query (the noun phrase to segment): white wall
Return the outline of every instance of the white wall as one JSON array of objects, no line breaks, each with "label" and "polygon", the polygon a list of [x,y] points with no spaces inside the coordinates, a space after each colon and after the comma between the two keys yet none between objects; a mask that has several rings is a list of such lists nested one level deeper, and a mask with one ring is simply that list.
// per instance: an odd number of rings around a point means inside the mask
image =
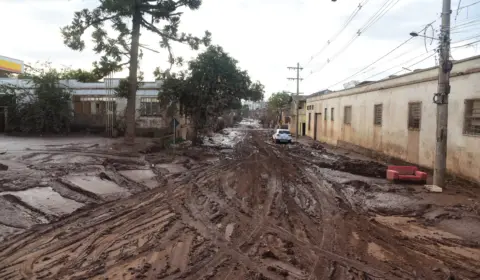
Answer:
[{"label": "white wall", "polygon": [[[436,138],[436,105],[432,101],[433,95],[437,89],[437,69],[428,69],[424,71],[413,73],[367,85],[307,99],[307,105],[314,105],[314,110],[307,111],[307,123],[308,113],[312,113],[312,121],[316,120],[313,113],[322,113],[321,121],[317,123],[317,139],[336,145],[339,141],[343,141],[405,160],[418,165],[433,168]],[[451,82],[451,93],[449,97],[449,105],[447,169],[451,172],[480,182],[480,136],[463,135],[463,127],[465,108],[464,99],[480,98],[480,56],[455,63],[453,68]],[[408,102],[421,101],[421,118],[420,131],[408,130]],[[383,104],[382,126],[374,126],[374,104]],[[343,124],[344,106],[352,106],[352,125]],[[334,121],[330,120],[331,107],[335,110]],[[327,120],[324,122],[324,108],[328,108]],[[306,132],[313,138],[315,129]]]}]

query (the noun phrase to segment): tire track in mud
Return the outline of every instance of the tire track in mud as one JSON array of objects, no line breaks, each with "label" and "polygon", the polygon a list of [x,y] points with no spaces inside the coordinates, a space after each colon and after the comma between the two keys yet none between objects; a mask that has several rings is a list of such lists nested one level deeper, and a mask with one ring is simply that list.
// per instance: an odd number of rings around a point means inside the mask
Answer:
[{"label": "tire track in mud", "polygon": [[[111,279],[298,279],[414,279],[420,271],[429,277],[427,261],[416,265],[415,260],[423,253],[431,256],[434,251],[419,251],[419,241],[409,240],[401,242],[393,238],[395,231],[372,222],[367,217],[353,211],[330,182],[320,174],[314,172],[316,167],[309,162],[292,155],[289,146],[272,145],[264,140],[268,138],[259,132],[253,132],[252,137],[247,137],[235,150],[232,160],[222,160],[212,165],[193,169],[183,176],[175,177],[163,188],[151,190],[119,201],[107,203],[81,212],[50,225],[28,231],[0,246],[0,279],[103,279],[107,277]],[[406,249],[397,249],[397,255],[386,261],[369,258],[367,250],[370,243],[378,244],[391,251],[405,243]],[[357,243],[350,241],[354,232],[358,238]]]}]

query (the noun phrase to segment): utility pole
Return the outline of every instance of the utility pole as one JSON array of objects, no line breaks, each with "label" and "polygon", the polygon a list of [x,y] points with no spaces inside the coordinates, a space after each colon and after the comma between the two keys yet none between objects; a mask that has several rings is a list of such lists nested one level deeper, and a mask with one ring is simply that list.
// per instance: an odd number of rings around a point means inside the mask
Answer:
[{"label": "utility pole", "polygon": [[298,102],[298,97],[300,93],[299,89],[300,81],[304,79],[300,78],[300,71],[304,69],[302,68],[301,68],[299,63],[298,62],[296,67],[286,67],[290,70],[296,70],[296,78],[286,78],[289,80],[296,80],[297,84],[297,92],[296,90],[297,101],[296,99],[294,103],[296,110],[296,117],[295,115],[296,123],[296,127],[295,131],[296,133],[296,137],[298,140],[299,121],[299,117],[298,113],[299,113],[298,105],[297,100]]},{"label": "utility pole", "polygon": [[451,6],[451,0],[443,0],[441,32],[440,36],[439,53],[438,91],[434,96],[433,100],[437,105],[437,117],[436,122],[437,126],[436,131],[436,148],[434,172],[433,184],[443,188],[445,184],[446,163],[447,149],[448,114],[448,95],[450,92],[450,73],[452,69],[452,63],[449,59],[450,47],[450,28]]}]

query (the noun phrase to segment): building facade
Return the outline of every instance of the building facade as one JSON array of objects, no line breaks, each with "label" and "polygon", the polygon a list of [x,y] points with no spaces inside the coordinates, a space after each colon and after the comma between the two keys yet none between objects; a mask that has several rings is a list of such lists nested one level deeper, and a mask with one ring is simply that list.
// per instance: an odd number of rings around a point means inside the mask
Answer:
[{"label": "building facade", "polygon": [[[289,129],[292,134],[296,135],[297,131],[299,136],[303,136],[306,135],[306,130],[307,126],[306,121],[306,101],[307,97],[300,95],[298,96],[293,96],[290,106],[291,121]],[[297,116],[298,118],[298,125],[297,122]]]},{"label": "building facade", "polygon": [[[88,83],[84,83],[73,80],[67,80],[60,82],[70,89],[72,94],[73,126],[78,129],[87,129],[101,131],[112,131],[120,126],[124,118],[127,100],[116,96],[115,91],[120,83],[120,79],[115,78],[111,79],[106,78],[103,82]],[[159,136],[173,133],[173,126],[171,126],[174,117],[178,123],[176,130],[177,137],[186,138],[189,131],[186,119],[178,115],[170,117],[165,108],[161,108],[158,98],[159,90],[160,92],[161,81],[155,81],[153,82],[142,82],[137,91],[136,104],[136,126],[137,134],[141,136]],[[29,80],[9,78],[1,78],[0,84],[9,84],[25,88],[30,87]]]},{"label": "building facade", "polygon": [[[411,73],[324,95],[307,98],[307,135],[317,140],[331,144],[385,154],[424,167],[433,168],[435,157],[436,133],[436,105],[432,100],[437,88],[438,68],[430,68]],[[480,182],[480,56],[455,62],[451,75],[451,92],[449,96],[449,107],[447,155],[447,172]]]}]

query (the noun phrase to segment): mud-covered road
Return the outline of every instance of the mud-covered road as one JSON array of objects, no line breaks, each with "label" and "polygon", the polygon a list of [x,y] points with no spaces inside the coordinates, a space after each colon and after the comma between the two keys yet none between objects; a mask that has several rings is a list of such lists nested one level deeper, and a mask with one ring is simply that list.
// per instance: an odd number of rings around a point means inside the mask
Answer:
[{"label": "mud-covered road", "polygon": [[164,186],[83,210],[52,224],[37,226],[2,243],[0,249],[0,279],[271,279],[480,279],[480,226],[478,200],[479,190],[462,187],[439,194],[426,193],[421,186],[391,185],[382,178],[386,172],[383,165],[334,153],[320,147],[312,148],[299,145],[274,145],[268,141],[269,133],[252,130],[227,158],[208,164],[199,164],[175,176],[170,177]]}]

